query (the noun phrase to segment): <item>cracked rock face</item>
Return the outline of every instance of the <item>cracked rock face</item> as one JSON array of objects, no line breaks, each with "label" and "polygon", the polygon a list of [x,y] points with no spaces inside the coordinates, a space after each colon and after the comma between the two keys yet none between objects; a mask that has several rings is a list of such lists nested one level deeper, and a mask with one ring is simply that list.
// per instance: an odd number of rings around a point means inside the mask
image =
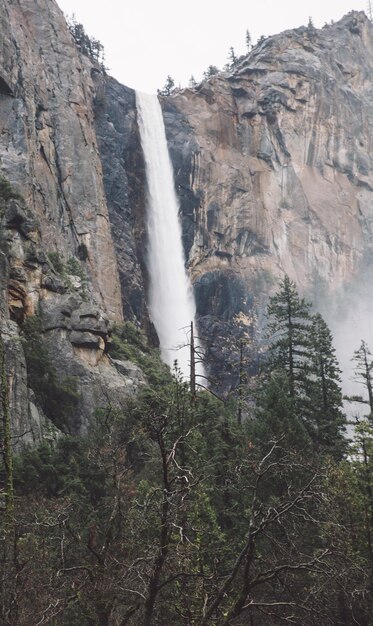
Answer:
[{"label": "cracked rock face", "polygon": [[[80,406],[69,427],[75,432],[85,432],[96,409],[110,402],[120,406],[137,387],[130,377],[117,371],[107,354],[113,322],[121,322],[123,318],[122,297],[95,129],[94,105],[99,97],[100,67],[79,53],[68,30],[62,13],[53,0],[0,0],[1,37],[0,58],[0,328],[5,350],[13,428],[18,444],[36,443],[53,430],[37,404],[35,396],[28,386],[27,369],[19,336],[27,316],[39,315],[41,323],[41,336],[54,368],[61,378],[75,377]],[[11,194],[1,195],[9,192],[4,180],[11,184]]]},{"label": "cracked rock face", "polygon": [[87,252],[87,268],[96,300],[112,319],[122,320],[121,295],[109,221],[93,119],[93,102],[95,91],[92,76],[98,71],[89,60],[78,53],[61,12],[53,0],[22,0],[11,2],[0,0],[0,13],[3,43],[0,53],[0,159],[1,173],[13,184],[23,197],[29,210],[38,222],[45,251],[58,251],[65,259],[77,254],[82,245]]},{"label": "cracked rock face", "polygon": [[21,199],[11,198],[5,205],[0,226],[0,267],[1,307],[0,324],[1,336],[4,346],[14,440],[17,448],[27,444],[36,445],[41,439],[58,437],[58,431],[53,424],[53,415],[45,416],[38,404],[32,389],[28,389],[28,373],[20,337],[26,318],[37,314],[40,320],[40,336],[45,354],[60,380],[74,379],[78,396],[77,408],[69,423],[65,425],[58,424],[74,434],[86,432],[96,410],[111,405],[122,409],[129,395],[133,395],[144,382],[144,378],[137,373],[134,381],[130,371],[119,371],[107,354],[111,343],[112,322],[105,311],[95,302],[91,291],[83,291],[81,277],[56,271],[43,249],[40,232],[30,211]]},{"label": "cracked rock face", "polygon": [[[261,328],[264,303],[285,271],[315,303],[321,291],[332,292],[353,280],[372,258],[373,190],[373,26],[363,13],[352,12],[337,23],[319,30],[303,27],[265,40],[237,63],[230,73],[221,74],[201,83],[195,90],[186,89],[163,101],[164,115],[184,221],[184,243],[196,292],[200,326],[216,373],[231,371],[230,381],[234,384],[238,349],[241,340],[251,342],[256,329]],[[229,336],[234,358],[223,348]]]}]

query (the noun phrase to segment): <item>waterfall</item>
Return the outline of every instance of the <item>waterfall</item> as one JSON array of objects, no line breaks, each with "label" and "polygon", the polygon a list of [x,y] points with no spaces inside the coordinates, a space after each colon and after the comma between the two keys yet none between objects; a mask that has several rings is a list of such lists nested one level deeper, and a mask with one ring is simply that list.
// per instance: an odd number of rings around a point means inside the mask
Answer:
[{"label": "waterfall", "polygon": [[[145,161],[147,182],[147,220],[148,242],[147,259],[150,282],[148,299],[150,316],[154,324],[159,338],[162,359],[172,368],[176,359],[183,378],[188,379],[190,371],[190,326],[195,316],[195,305],[194,296],[189,278],[185,268],[185,261],[182,243],[182,232],[179,217],[179,205],[174,184],[172,164],[169,156],[161,107],[157,96],[136,92],[138,119],[142,147]],[[202,373],[202,366],[197,364],[197,373]]]}]

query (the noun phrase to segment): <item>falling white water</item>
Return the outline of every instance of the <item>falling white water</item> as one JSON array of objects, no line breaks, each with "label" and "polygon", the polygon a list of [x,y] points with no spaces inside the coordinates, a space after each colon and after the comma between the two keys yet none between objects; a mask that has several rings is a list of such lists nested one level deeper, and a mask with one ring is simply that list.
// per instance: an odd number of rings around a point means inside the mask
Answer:
[{"label": "falling white water", "polygon": [[[148,238],[148,270],[150,279],[149,298],[149,310],[159,338],[162,358],[172,369],[175,359],[183,377],[187,379],[190,373],[190,326],[195,316],[195,304],[193,292],[186,270],[182,242],[182,233],[179,218],[179,205],[175,190],[172,165],[169,156],[161,107],[157,96],[136,92],[138,121],[146,169],[148,192],[147,222]],[[202,375],[202,365],[196,364],[196,372]]]}]

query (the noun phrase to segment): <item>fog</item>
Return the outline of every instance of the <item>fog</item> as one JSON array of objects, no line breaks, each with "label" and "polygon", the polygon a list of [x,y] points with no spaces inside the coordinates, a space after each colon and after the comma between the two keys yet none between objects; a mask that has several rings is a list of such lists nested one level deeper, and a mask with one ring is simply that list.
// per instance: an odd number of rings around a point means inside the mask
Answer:
[{"label": "fog", "polygon": [[[341,288],[318,303],[317,309],[321,312],[333,335],[333,342],[341,370],[342,386],[343,394],[348,396],[359,395],[366,399],[367,393],[362,383],[357,381],[354,372],[356,365],[352,360],[355,352],[359,348],[363,339],[373,353],[373,292],[371,282],[372,273],[367,270],[356,279],[354,283]],[[370,408],[366,404],[345,402],[345,409],[348,419],[354,421],[355,416],[363,416],[368,414]]]}]

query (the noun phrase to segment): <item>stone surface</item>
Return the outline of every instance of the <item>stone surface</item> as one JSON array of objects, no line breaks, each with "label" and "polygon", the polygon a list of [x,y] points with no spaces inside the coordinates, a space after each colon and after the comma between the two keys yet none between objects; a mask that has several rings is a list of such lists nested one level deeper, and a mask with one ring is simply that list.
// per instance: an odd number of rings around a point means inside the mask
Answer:
[{"label": "stone surface", "polygon": [[[336,293],[341,286],[351,284],[372,259],[373,103],[373,26],[363,13],[352,12],[337,23],[318,30],[304,27],[269,38],[256,46],[231,69],[199,84],[196,88],[178,91],[161,101],[182,215],[184,248],[196,295],[200,334],[205,342],[212,377],[224,392],[237,383],[237,356],[241,342],[248,347],[247,360],[254,370],[261,343],[260,331],[265,324],[264,314],[267,301],[285,272],[296,282],[301,291],[318,305],[322,295]],[[101,98],[96,103],[96,127],[109,209],[124,294],[124,311],[150,333],[146,307],[146,212],[144,168],[137,128],[134,94],[111,79],[99,76]]]},{"label": "stone surface", "polygon": [[119,373],[106,355],[110,340],[112,324],[123,320],[121,290],[96,135],[94,109],[99,100],[101,67],[78,52],[61,11],[53,0],[0,0],[0,12],[2,43],[0,50],[0,175],[12,184],[12,197],[0,197],[0,330],[6,346],[6,363],[14,432],[19,444],[36,443],[55,430],[42,412],[32,391],[28,387],[27,372],[20,337],[25,319],[32,315],[40,316],[43,344],[60,379],[74,376],[79,396],[79,406],[68,427],[75,433],[85,431],[97,407],[109,402],[121,406],[136,387],[129,378]]},{"label": "stone surface", "polygon": [[[341,286],[352,282],[372,260],[373,221],[373,26],[364,13],[352,12],[337,23],[319,30],[304,27],[266,39],[228,71],[163,100],[164,116],[184,222],[185,248],[196,291],[200,329],[212,361],[211,373],[221,381],[232,368],[232,385],[235,381],[238,346],[241,340],[251,344],[262,324],[264,305],[285,272],[295,281],[303,293],[316,302],[322,292],[331,294]],[[231,335],[231,354],[223,346]],[[222,386],[228,388],[226,379]]]},{"label": "stone surface", "polygon": [[122,291],[123,314],[125,318],[141,325],[154,345],[159,344],[147,310],[147,296],[148,276],[146,255],[147,245],[146,222],[146,188],[145,167],[137,123],[135,92],[131,89],[121,85],[111,77],[98,74],[94,78],[97,95],[95,102],[95,124],[100,155],[103,169],[104,183],[116,254]]},{"label": "stone surface", "polygon": [[35,446],[42,441],[45,437],[54,438],[58,435],[53,423],[47,418],[36,404],[33,392],[27,388],[27,370],[22,345],[19,339],[17,323],[11,321],[5,322],[1,323],[1,333],[5,354],[10,411],[12,418],[12,437],[14,449],[18,450],[27,445]]},{"label": "stone surface", "polygon": [[115,366],[117,370],[131,380],[134,387],[140,387],[146,385],[146,380],[142,371],[140,367],[130,361],[126,360],[126,361],[115,359],[111,359],[111,361]]},{"label": "stone surface", "polygon": [[[1,172],[16,188],[24,198],[29,211],[38,224],[45,251],[58,251],[64,260],[77,255],[83,243],[88,254],[85,265],[95,299],[111,318],[120,321],[122,317],[121,295],[113,246],[94,126],[93,104],[95,89],[91,76],[93,65],[90,60],[79,54],[67,28],[63,14],[53,0],[20,0],[11,2],[0,0],[0,18],[2,26],[2,46],[0,52],[0,75],[4,86],[0,99],[0,160]],[[25,236],[29,224],[25,220],[16,227]],[[22,219],[19,210],[16,219]]]}]

